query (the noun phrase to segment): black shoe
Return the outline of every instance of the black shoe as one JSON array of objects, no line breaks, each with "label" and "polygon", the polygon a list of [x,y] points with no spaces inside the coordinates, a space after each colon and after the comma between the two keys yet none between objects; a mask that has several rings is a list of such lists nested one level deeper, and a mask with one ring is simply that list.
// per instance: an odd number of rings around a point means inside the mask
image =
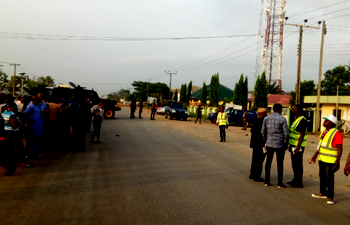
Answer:
[{"label": "black shoe", "polygon": [[142,119],[142,117],[138,117],[141,119]]},{"label": "black shoe", "polygon": [[288,185],[293,185],[294,181],[293,183],[293,180],[285,183]]},{"label": "black shoe", "polygon": [[265,182],[265,180],[260,177],[259,178],[255,178],[254,181],[259,182]]},{"label": "black shoe", "polygon": [[28,162],[29,163],[22,163],[21,165],[26,168],[35,168],[35,165]]},{"label": "black shoe", "polygon": [[286,188],[286,187],[283,183],[279,183],[281,184],[278,184],[278,188]]},{"label": "black shoe", "polygon": [[223,140],[220,140],[220,142],[223,142]]},{"label": "black shoe", "polygon": [[14,168],[10,170],[8,170],[5,174],[5,176],[9,176],[13,175],[13,174],[17,168],[15,165]]}]

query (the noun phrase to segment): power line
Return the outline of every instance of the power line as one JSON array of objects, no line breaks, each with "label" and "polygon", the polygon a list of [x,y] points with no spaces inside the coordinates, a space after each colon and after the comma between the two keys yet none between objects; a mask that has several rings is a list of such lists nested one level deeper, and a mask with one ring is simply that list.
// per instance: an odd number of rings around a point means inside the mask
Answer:
[{"label": "power line", "polygon": [[205,58],[200,60],[193,63],[188,64],[174,69],[172,70],[177,70],[181,68],[183,68],[196,64],[205,60],[213,57],[222,53],[223,52],[224,52],[232,48],[237,46],[242,43],[252,38],[253,37],[255,37],[253,36],[251,37],[250,37],[240,42],[225,49],[219,52],[209,56]]},{"label": "power line", "polygon": [[344,1],[335,3],[330,5],[324,6],[323,7],[311,10],[301,13],[293,15],[294,16],[290,16],[290,17],[294,17],[305,14],[315,11],[320,10],[326,8],[327,8],[340,4],[347,2],[350,2],[347,0]]},{"label": "power line", "polygon": [[149,41],[172,40],[187,40],[210,39],[228,38],[247,37],[252,37],[258,34],[245,34],[235,35],[217,36],[195,37],[149,37],[151,38],[143,37],[138,38],[136,37],[105,37],[83,36],[75,36],[57,35],[35,34],[22,33],[18,33],[0,32],[0,38],[15,39],[41,40],[47,40],[70,41]]},{"label": "power line", "polygon": [[335,11],[328,13],[327,13],[320,15],[309,18],[308,17],[309,20],[312,19],[319,17],[328,15],[339,12],[344,11],[350,9],[350,7],[346,8]]}]

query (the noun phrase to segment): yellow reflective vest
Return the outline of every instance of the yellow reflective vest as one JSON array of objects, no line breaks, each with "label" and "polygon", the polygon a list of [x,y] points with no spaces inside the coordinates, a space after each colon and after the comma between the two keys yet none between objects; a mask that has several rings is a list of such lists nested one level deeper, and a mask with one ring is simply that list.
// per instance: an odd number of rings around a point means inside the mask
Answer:
[{"label": "yellow reflective vest", "polygon": [[[300,138],[300,132],[297,132],[296,129],[298,126],[301,120],[303,119],[307,120],[306,119],[303,115],[295,120],[290,128],[289,140],[289,144],[295,146],[297,146],[299,138]],[[307,130],[306,128],[304,138],[301,144],[301,147],[305,147],[306,146],[307,134]]]},{"label": "yellow reflective vest", "polygon": [[323,139],[322,138],[322,132],[320,136],[320,142],[319,161],[321,161],[327,163],[333,163],[333,165],[336,161],[338,153],[338,149],[332,147],[332,142],[337,131],[339,131],[335,128],[333,128],[327,132]]},{"label": "yellow reflective vest", "polygon": [[223,113],[219,112],[218,114],[218,118],[219,126],[222,125],[226,125],[227,124],[226,117],[226,112]]}]

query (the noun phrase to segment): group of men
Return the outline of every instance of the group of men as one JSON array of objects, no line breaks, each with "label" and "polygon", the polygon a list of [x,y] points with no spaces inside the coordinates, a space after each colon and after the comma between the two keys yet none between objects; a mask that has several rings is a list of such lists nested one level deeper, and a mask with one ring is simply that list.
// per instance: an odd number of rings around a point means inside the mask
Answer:
[{"label": "group of men", "polygon": [[[130,118],[133,119],[135,118],[135,113],[137,106],[136,100],[135,98],[131,100],[130,107]],[[156,108],[156,104],[155,99],[151,105],[151,111],[150,120],[155,120]],[[142,99],[139,103],[139,118],[142,119],[143,105],[143,101]]]},{"label": "group of men", "polygon": [[[292,162],[292,167],[294,174],[294,178],[290,181],[286,183],[295,188],[303,188],[303,156],[305,149],[307,137],[307,130],[308,126],[306,118],[303,115],[303,109],[301,105],[296,105],[292,108],[292,112],[296,117],[289,130],[286,119],[281,115],[282,111],[282,105],[276,103],[273,107],[273,113],[268,116],[265,108],[258,109],[258,113],[259,117],[252,127],[251,132],[252,133],[250,146],[253,150],[250,174],[249,178],[259,182],[263,182],[266,187],[271,186],[270,177],[271,164],[275,153],[277,158],[278,184],[278,188],[285,188],[283,181],[283,176],[285,151],[289,150]],[[334,204],[334,173],[338,171],[340,167],[340,159],[342,155],[343,145],[343,137],[340,131],[335,128],[338,121],[335,116],[331,115],[323,117],[325,130],[321,133],[318,147],[316,152],[310,161],[315,163],[318,156],[320,183],[320,193],[316,194],[312,194],[312,197],[324,199],[327,199],[327,204],[331,205]],[[347,177],[350,174],[350,153],[344,169],[344,173]],[[264,159],[266,158],[265,169],[265,180],[261,177]]]},{"label": "group of men", "polygon": [[[52,149],[59,146],[64,149],[68,149],[74,152],[81,151],[86,151],[85,145],[86,139],[86,135],[90,130],[92,122],[94,129],[89,143],[101,143],[100,138],[100,132],[103,116],[102,102],[96,102],[92,103],[89,98],[85,98],[79,95],[72,96],[68,98],[62,98],[60,103],[48,102],[43,94],[40,93],[31,97],[31,101],[23,104],[24,101],[16,101],[12,96],[8,95],[5,101],[1,102],[0,108],[1,112],[0,117],[0,165],[8,170],[6,176],[12,175],[17,168],[15,164],[19,159],[21,166],[28,168],[36,167],[29,161],[38,159],[43,151]],[[19,112],[19,105],[23,105],[23,111]],[[96,136],[98,141],[93,141]]]}]

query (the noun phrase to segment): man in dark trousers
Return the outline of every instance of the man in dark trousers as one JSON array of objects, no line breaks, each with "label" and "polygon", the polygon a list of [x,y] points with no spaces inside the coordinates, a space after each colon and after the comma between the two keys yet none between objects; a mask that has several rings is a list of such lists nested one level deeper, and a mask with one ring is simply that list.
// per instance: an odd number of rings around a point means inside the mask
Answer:
[{"label": "man in dark trousers", "polygon": [[197,117],[195,122],[196,124],[199,119],[199,124],[201,124],[202,110],[201,105],[199,105],[199,106],[196,113],[197,113]]},{"label": "man in dark trousers", "polygon": [[131,103],[130,106],[130,118],[135,118],[135,115],[134,114],[136,110],[136,102],[135,98],[133,98]]},{"label": "man in dark trousers", "polygon": [[303,107],[300,105],[295,105],[292,109],[292,113],[296,116],[294,121],[290,128],[289,139],[289,150],[291,153],[292,169],[293,167],[294,176],[293,180],[286,183],[292,186],[290,187],[297,188],[303,188],[303,154],[305,149],[307,136],[307,122],[306,118],[302,115],[303,113]]},{"label": "man in dark trousers", "polygon": [[264,139],[261,134],[262,124],[263,126],[263,121],[267,114],[266,108],[259,108],[258,111],[259,118],[255,121],[251,129],[251,139],[250,146],[253,150],[252,154],[252,158],[250,174],[249,178],[254,180],[255,181],[260,182],[264,182],[264,179],[261,178],[262,170],[263,166],[263,162],[265,158],[266,154],[263,149],[265,147],[265,143]]},{"label": "man in dark trousers", "polygon": [[287,149],[289,137],[289,132],[286,119],[281,115],[283,106],[277,103],[273,107],[273,113],[268,116],[264,119],[262,128],[261,132],[266,144],[267,153],[267,157],[265,167],[265,187],[271,186],[270,180],[270,176],[271,166],[274,154],[276,152],[277,159],[278,179],[278,188],[283,188],[287,187],[283,183],[283,172],[284,168],[283,167],[285,152]]},{"label": "man in dark trousers", "polygon": [[141,113],[142,115],[143,105],[143,101],[141,98],[139,105],[139,118],[142,118]]},{"label": "man in dark trousers", "polygon": [[225,107],[221,106],[219,111],[217,117],[216,125],[219,125],[220,133],[220,142],[226,142],[226,133],[225,129],[227,128],[228,120],[227,114],[228,113],[224,112],[224,108]]},{"label": "man in dark trousers", "polygon": [[155,99],[152,104],[151,113],[150,120],[155,120],[154,117],[155,117],[156,109],[156,104]]}]

